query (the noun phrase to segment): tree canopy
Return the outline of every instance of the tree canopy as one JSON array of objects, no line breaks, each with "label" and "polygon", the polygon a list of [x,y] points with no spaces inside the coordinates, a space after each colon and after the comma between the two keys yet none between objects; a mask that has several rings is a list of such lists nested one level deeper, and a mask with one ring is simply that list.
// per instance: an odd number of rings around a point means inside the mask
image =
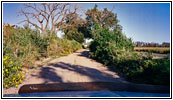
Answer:
[{"label": "tree canopy", "polygon": [[104,10],[98,10],[97,5],[94,5],[96,6],[92,9],[89,9],[87,10],[86,15],[87,16],[86,19],[88,20],[88,24],[92,27],[96,22],[100,27],[104,27],[104,26],[115,29],[118,22],[117,15],[112,12],[113,11],[108,11],[107,7],[106,9],[105,7]]}]

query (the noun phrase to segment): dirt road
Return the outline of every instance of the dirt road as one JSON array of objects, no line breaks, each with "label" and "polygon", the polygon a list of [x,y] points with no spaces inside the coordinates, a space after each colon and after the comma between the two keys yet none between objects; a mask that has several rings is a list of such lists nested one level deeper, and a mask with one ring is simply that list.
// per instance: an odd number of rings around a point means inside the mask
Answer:
[{"label": "dirt road", "polygon": [[43,65],[43,66],[33,70],[29,70],[23,83],[18,86],[18,88],[12,87],[14,88],[4,89],[3,94],[11,94],[18,93],[19,88],[23,85],[26,84],[39,84],[56,83],[60,83],[79,82],[121,82],[127,82],[115,73],[116,72],[109,71],[107,67],[100,63],[96,62],[96,61],[89,58],[89,50],[83,49],[67,56],[61,57],[53,60]]}]

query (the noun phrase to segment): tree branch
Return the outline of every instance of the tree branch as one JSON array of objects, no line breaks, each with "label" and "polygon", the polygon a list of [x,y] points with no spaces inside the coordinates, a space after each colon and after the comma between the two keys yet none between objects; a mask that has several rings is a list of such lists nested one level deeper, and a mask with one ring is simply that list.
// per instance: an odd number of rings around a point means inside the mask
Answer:
[{"label": "tree branch", "polygon": [[[51,3],[53,4],[49,3],[33,4],[28,3],[30,4],[24,4],[24,8],[22,8],[20,13],[22,14],[20,15],[24,15],[26,19],[18,23],[20,23],[27,22],[32,25],[38,28],[43,32],[44,31],[48,28],[49,24],[51,24],[51,31],[55,31],[56,29],[58,30],[62,28],[66,27],[66,25],[63,25],[63,23],[67,15],[70,14],[77,13],[75,12],[79,9],[78,8],[76,4],[72,13],[70,10],[71,10],[70,5],[71,4],[65,3],[66,4],[58,3]],[[35,19],[40,25],[36,24],[37,23],[32,20],[31,19],[31,18]],[[30,10],[25,10],[28,9]],[[44,23],[46,24],[43,24]]]}]

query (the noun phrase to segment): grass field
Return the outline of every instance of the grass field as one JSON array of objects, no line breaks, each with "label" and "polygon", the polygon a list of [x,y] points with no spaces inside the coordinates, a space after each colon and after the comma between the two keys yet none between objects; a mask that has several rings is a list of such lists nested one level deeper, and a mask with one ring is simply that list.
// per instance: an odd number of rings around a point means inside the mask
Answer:
[{"label": "grass field", "polygon": [[134,49],[135,51],[144,52],[151,52],[155,53],[166,54],[170,53],[170,48],[168,47],[135,47]]}]

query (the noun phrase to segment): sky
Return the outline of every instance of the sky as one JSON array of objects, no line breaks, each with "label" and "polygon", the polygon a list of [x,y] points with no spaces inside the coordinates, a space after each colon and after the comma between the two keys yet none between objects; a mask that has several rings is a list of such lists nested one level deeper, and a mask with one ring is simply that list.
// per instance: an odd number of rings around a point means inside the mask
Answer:
[{"label": "sky", "polygon": [[[92,9],[94,6],[96,4],[98,5],[98,9],[103,10],[103,8],[107,8],[108,10],[112,10],[113,8],[113,13],[116,13],[120,25],[123,26],[123,32],[127,37],[132,38],[133,41],[154,42],[160,43],[165,42],[170,42],[170,5],[169,3],[79,3],[78,5],[82,7],[84,13],[87,9]],[[23,4],[21,3],[4,3],[3,6],[3,23],[13,24],[15,25],[22,26],[22,24],[16,24],[18,23],[25,18],[23,17],[25,16],[17,16]]]}]

